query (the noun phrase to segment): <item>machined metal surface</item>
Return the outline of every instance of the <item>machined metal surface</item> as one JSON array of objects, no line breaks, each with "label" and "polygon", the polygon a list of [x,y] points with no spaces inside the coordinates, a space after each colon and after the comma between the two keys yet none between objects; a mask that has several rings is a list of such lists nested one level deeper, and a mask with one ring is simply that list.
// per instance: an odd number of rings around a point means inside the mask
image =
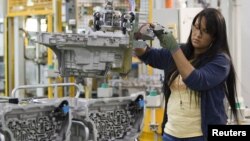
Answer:
[{"label": "machined metal surface", "polygon": [[125,53],[128,52],[130,43],[128,35],[125,35],[120,32],[113,32],[105,33],[102,31],[98,31],[94,32],[84,35],[85,34],[78,34],[56,33],[40,33],[39,37],[37,42],[51,48],[56,55],[58,59],[59,67],[59,72],[61,76],[78,76],[89,77],[104,76],[110,68],[118,69],[123,67],[124,60],[126,59]]},{"label": "machined metal surface", "polygon": [[53,140],[58,141],[131,141],[137,138],[141,132],[144,116],[145,109],[144,102],[145,92],[138,92],[125,97],[102,98],[98,99],[67,98],[69,97],[50,99],[32,99],[18,104],[0,103],[0,107],[4,107],[0,111],[0,135],[2,135],[5,141],[49,141]]},{"label": "machined metal surface", "polygon": [[9,104],[5,103],[5,104],[0,103],[2,108],[0,111],[0,120],[1,118],[0,127],[0,131],[3,136],[4,134],[4,141],[49,141],[53,140],[58,141],[64,141],[68,140],[70,134],[71,120],[71,116],[68,110],[68,102],[65,100],[61,101],[55,101],[55,103],[44,103],[34,104],[36,103],[30,104]]},{"label": "machined metal surface", "polygon": [[[100,141],[132,141],[138,137],[142,130],[145,109],[144,106],[144,100],[145,92],[139,92],[126,97],[103,98],[86,100],[87,99],[72,99],[71,103],[75,103],[74,109],[72,112],[73,120],[78,121],[79,124],[72,123],[71,134],[71,141],[82,141],[88,136],[87,140]],[[85,127],[80,124],[81,122]]]}]

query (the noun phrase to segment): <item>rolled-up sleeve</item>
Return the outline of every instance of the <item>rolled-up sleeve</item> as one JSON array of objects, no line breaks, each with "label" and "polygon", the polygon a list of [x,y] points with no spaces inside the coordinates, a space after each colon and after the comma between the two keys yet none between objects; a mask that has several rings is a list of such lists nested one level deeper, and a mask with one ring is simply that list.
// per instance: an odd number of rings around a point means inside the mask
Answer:
[{"label": "rolled-up sleeve", "polygon": [[229,73],[230,69],[230,61],[229,57],[225,54],[221,53],[222,54],[219,54],[211,61],[207,63],[207,64],[200,68],[193,70],[189,76],[185,79],[183,80],[184,82],[190,89],[198,91],[201,91],[210,89],[218,85],[224,81],[227,77]]}]

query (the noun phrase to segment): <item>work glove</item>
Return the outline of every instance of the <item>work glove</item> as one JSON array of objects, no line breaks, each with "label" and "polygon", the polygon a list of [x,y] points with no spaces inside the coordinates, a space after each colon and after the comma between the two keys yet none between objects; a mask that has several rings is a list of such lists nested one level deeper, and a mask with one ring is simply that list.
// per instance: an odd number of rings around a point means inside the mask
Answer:
[{"label": "work glove", "polygon": [[171,32],[166,31],[165,27],[159,24],[150,24],[150,26],[152,29],[155,35],[159,40],[160,41],[160,45],[164,48],[168,49],[172,54],[176,52],[179,48],[179,47],[176,40],[172,34]]}]

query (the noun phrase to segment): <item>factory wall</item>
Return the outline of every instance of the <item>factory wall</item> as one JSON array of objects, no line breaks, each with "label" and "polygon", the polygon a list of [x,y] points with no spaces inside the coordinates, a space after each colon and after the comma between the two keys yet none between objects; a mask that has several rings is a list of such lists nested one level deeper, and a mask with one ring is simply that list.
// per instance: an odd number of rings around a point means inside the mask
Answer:
[{"label": "factory wall", "polygon": [[249,84],[250,78],[250,55],[249,57],[250,51],[250,31],[249,27],[250,19],[250,15],[248,14],[246,14],[250,12],[249,5],[250,7],[250,1],[248,0],[240,0],[241,4],[241,8],[240,11],[242,15],[241,18],[241,22],[242,26],[241,30],[242,36],[241,34],[242,40],[242,58],[241,56],[242,62],[242,81],[241,83],[242,87],[242,91],[244,99],[245,105],[249,107],[247,108],[250,108],[250,82]]}]

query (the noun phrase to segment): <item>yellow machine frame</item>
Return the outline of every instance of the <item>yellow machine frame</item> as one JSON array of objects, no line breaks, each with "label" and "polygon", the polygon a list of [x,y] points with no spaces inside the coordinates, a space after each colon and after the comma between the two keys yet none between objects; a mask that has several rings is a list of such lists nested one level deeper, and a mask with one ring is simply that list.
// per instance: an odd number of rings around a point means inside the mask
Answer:
[{"label": "yellow machine frame", "polygon": [[[153,112],[153,110],[149,108],[147,108],[145,113],[144,124],[143,132],[141,133],[140,138],[141,141],[162,141],[161,135],[161,125],[163,118],[162,119],[164,112],[164,108],[156,108],[155,111],[155,119],[158,125],[158,130],[156,132],[152,132],[150,129],[151,120],[151,112]],[[153,4],[154,0],[149,0],[149,14],[148,21],[152,23],[153,15]],[[153,68],[149,66],[147,66],[148,71],[148,75],[153,75]],[[156,140],[155,136],[158,136]]]},{"label": "yellow machine frame", "polygon": [[[9,40],[13,40],[14,30],[14,24],[13,26],[14,17],[22,16],[24,17],[34,15],[39,16],[39,15],[48,17],[47,18],[48,24],[48,32],[53,32],[53,16],[57,16],[58,19],[56,24],[57,26],[57,32],[61,32],[62,31],[61,10],[62,1],[60,0],[38,0],[33,2],[33,4],[28,5],[28,0],[9,0],[7,6],[8,4],[7,16],[5,19],[5,30],[4,35],[5,45],[4,43],[5,50],[5,54],[4,58],[5,62],[5,96],[9,96],[11,92],[11,91],[14,87],[14,68],[15,70],[14,63],[14,44]],[[53,59],[53,54],[52,50],[48,48],[48,65],[52,65]],[[51,87],[49,88],[48,89],[48,97],[51,98],[53,97],[53,88]],[[58,96],[62,96],[62,88],[59,88],[58,92],[59,92]],[[52,79],[50,77],[48,81],[50,85],[52,83]],[[62,82],[62,80],[58,78],[57,82]],[[55,12],[55,11],[59,11],[60,12]],[[56,13],[57,15],[54,14]]]}]

